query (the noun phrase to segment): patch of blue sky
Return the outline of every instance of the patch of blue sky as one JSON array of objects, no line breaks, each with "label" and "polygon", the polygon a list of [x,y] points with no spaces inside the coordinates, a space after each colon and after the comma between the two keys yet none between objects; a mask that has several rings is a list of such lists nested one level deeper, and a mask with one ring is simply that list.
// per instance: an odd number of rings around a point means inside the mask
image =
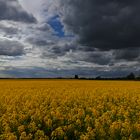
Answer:
[{"label": "patch of blue sky", "polygon": [[74,35],[69,34],[71,35],[66,35],[64,29],[64,25],[61,23],[59,15],[56,15],[51,18],[50,19],[48,22],[48,23],[52,28],[55,32],[53,35],[60,37],[74,37]]}]

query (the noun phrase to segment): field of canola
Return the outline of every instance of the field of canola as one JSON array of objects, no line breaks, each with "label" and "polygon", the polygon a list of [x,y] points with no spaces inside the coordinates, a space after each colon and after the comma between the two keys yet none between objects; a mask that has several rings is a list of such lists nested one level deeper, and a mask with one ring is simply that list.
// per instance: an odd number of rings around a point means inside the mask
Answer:
[{"label": "field of canola", "polygon": [[68,140],[134,140],[140,140],[140,82],[129,81],[102,81],[58,80],[0,80],[0,140]]}]

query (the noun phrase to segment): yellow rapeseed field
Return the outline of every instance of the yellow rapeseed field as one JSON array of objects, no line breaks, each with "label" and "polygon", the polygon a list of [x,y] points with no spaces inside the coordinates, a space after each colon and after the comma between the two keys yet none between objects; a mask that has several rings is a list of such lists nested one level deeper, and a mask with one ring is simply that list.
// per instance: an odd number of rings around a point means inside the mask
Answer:
[{"label": "yellow rapeseed field", "polygon": [[95,140],[140,140],[140,82],[136,81],[103,81],[69,80],[0,80],[0,140],[68,140]]}]

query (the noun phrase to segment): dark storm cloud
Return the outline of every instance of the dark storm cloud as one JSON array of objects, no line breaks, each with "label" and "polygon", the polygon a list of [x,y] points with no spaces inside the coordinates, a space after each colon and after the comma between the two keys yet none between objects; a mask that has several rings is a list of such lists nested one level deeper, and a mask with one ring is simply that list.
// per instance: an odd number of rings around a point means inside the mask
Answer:
[{"label": "dark storm cloud", "polygon": [[11,56],[17,56],[25,54],[24,53],[24,46],[20,43],[16,41],[4,40],[0,40],[0,55]]},{"label": "dark storm cloud", "polygon": [[65,29],[73,32],[79,36],[79,43],[86,46],[90,46],[104,50],[127,48],[140,47],[140,38],[139,40],[140,32],[140,17],[139,19],[140,10],[139,5],[140,7],[140,1],[136,0],[135,1],[125,0],[122,1],[118,0],[119,1],[114,0],[114,1],[110,0],[104,1],[106,0],[84,0],[86,1],[80,0],[64,0],[66,1],[60,0],[61,4],[61,12],[60,16],[65,26]]},{"label": "dark storm cloud", "polygon": [[123,59],[128,61],[132,61],[137,60],[140,55],[140,49],[138,48],[129,49],[131,48],[127,49],[123,49],[115,51],[114,51],[113,55],[114,55],[116,60]]},{"label": "dark storm cloud", "polygon": [[25,11],[23,9],[20,5],[17,0],[0,0],[0,20],[9,20],[18,21],[30,23],[36,22],[36,19],[30,14],[29,14]]},{"label": "dark storm cloud", "polygon": [[112,58],[112,56],[107,53],[99,52],[95,52],[97,51],[94,52],[86,53],[85,58],[83,56],[84,59],[83,60],[87,62],[90,62],[101,65],[107,65],[111,62]]}]

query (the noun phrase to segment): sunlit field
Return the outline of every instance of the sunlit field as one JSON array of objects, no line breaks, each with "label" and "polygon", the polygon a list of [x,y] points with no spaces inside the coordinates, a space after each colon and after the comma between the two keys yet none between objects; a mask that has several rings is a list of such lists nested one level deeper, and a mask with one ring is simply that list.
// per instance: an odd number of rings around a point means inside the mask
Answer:
[{"label": "sunlit field", "polygon": [[140,82],[136,81],[103,81],[69,80],[0,80],[0,140],[68,140],[79,140],[77,139],[86,140],[136,140],[140,140]]}]

